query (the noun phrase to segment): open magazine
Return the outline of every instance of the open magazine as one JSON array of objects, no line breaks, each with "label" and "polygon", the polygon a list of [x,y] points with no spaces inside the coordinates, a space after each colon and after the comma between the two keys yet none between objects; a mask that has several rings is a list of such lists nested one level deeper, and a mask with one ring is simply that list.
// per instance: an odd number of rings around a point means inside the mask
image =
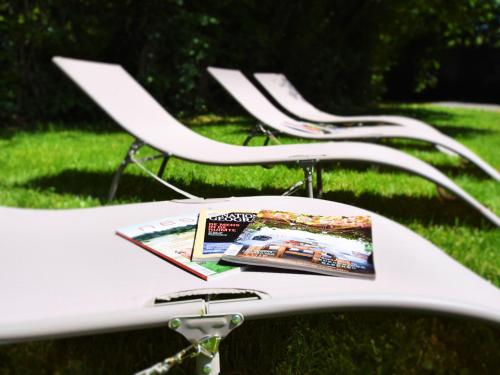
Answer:
[{"label": "open magazine", "polygon": [[254,221],[250,223],[233,244],[229,246],[221,260],[234,263],[272,267],[306,271],[329,275],[375,278],[371,224],[371,216],[314,216],[287,212],[263,210],[258,213]]},{"label": "open magazine", "polygon": [[224,265],[220,265],[212,261],[195,262],[191,260],[195,234],[197,227],[198,217],[197,213],[170,217],[145,223],[130,226],[118,229],[117,234],[168,261],[205,280],[209,280],[213,278],[230,272],[239,271],[239,267]]}]

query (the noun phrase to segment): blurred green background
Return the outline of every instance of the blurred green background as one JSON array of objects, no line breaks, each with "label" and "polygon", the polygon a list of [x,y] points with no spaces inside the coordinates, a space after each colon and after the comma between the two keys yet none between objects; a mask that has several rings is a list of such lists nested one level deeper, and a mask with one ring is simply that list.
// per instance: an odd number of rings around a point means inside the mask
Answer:
[{"label": "blurred green background", "polygon": [[452,99],[498,101],[500,82],[499,36],[500,16],[500,0],[303,0],[294,1],[166,0],[32,0],[12,1],[0,0],[0,116],[19,121],[34,119],[87,119],[97,111],[50,63],[51,56],[58,55],[120,63],[172,112],[185,115],[206,112],[234,111],[234,103],[204,72],[207,65],[237,68],[247,72],[270,71],[284,72],[310,101],[327,110],[342,112],[383,99],[400,100]]}]

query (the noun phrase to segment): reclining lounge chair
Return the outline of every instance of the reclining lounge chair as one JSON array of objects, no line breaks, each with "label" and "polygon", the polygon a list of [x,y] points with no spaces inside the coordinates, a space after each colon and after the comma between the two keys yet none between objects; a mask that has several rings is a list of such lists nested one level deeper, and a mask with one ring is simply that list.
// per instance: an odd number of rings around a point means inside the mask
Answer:
[{"label": "reclining lounge chair", "polygon": [[[297,137],[318,140],[343,140],[397,138],[403,138],[432,143],[442,149],[446,149],[472,162],[497,181],[500,181],[500,173],[495,169],[463,145],[426,124],[416,120],[407,119],[403,117],[386,116],[378,117],[358,117],[347,120],[338,120],[334,123],[360,122],[369,118],[374,122],[397,123],[404,124],[404,126],[384,125],[375,126],[343,127],[334,127],[318,124],[310,124],[295,120],[279,110],[238,70],[234,70],[209,67],[208,71],[249,113],[261,122],[257,128],[264,131],[262,125],[269,127],[277,132]],[[250,133],[247,141],[256,133]]]},{"label": "reclining lounge chair", "polygon": [[402,126],[416,129],[429,128],[433,127],[423,122],[408,117],[389,115],[348,116],[339,116],[327,113],[320,110],[305,100],[288,79],[285,75],[273,73],[255,73],[254,77],[275,100],[286,110],[299,118],[309,121],[323,123],[329,123],[339,125],[356,123],[369,124],[385,124]]},{"label": "reclining lounge chair", "polygon": [[[422,161],[392,148],[366,143],[351,142],[286,145],[281,145],[262,147],[249,147],[226,144],[209,139],[198,134],[185,127],[169,114],[119,65],[91,62],[59,57],[55,57],[54,62],[113,119],[136,138],[116,173],[109,196],[114,197],[120,175],[125,167],[131,162],[143,166],[135,156],[136,151],[142,146],[146,144],[159,151],[161,156],[166,156],[158,175],[162,175],[167,158],[171,156],[199,163],[217,165],[261,165],[291,163],[298,163],[304,170],[304,180],[309,197],[313,197],[313,171],[317,167],[318,189],[322,188],[320,162],[325,161],[333,161],[340,160],[366,162],[391,166],[423,177],[450,191],[470,204],[496,225],[500,226],[500,219],[492,212],[464,191],[436,169]],[[167,183],[163,183],[189,198],[193,196]]]},{"label": "reclining lounge chair", "polygon": [[[246,197],[212,200],[186,200],[70,210],[37,210],[0,207],[0,298],[1,302],[0,327],[0,344],[153,327],[165,327],[169,321],[202,325],[204,336],[216,335],[235,314],[239,314],[239,325],[244,320],[306,313],[368,309],[391,309],[449,314],[486,320],[498,324],[500,320],[500,290],[454,260],[428,241],[402,226],[377,214],[351,206],[333,202],[297,197]],[[372,215],[374,258],[376,277],[372,280],[307,274],[263,271],[238,273],[206,282],[155,256],[114,234],[117,228],[154,219],[199,211],[201,207],[221,210],[262,208],[325,215]],[[212,360],[199,355],[201,366]],[[224,299],[209,298],[225,295]],[[218,363],[211,363],[215,371]]]}]

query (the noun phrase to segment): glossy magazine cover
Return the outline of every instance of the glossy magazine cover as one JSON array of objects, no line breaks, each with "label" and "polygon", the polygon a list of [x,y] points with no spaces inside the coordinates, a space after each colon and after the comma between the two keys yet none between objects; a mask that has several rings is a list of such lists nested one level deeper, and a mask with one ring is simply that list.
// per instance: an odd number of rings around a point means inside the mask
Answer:
[{"label": "glossy magazine cover", "polygon": [[239,236],[243,231],[255,218],[257,212],[241,211],[236,209],[231,211],[210,211],[203,208],[200,213],[192,260],[197,261],[218,261],[227,249]]},{"label": "glossy magazine cover", "polygon": [[229,262],[306,271],[330,275],[375,278],[375,271],[373,256],[371,216],[318,216],[277,211],[260,211],[254,221],[243,231],[234,244],[229,247],[222,259]]}]

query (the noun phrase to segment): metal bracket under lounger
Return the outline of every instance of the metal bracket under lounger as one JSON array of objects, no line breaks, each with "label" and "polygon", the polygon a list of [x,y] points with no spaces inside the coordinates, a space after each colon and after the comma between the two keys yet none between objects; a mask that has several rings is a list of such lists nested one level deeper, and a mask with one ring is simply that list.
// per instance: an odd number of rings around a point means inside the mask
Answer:
[{"label": "metal bracket under lounger", "polygon": [[[142,158],[136,158],[135,156],[139,149],[145,145],[146,145],[142,140],[136,139],[129,148],[124,158],[115,172],[108,194],[108,201],[114,200],[122,173],[128,164],[133,163],[135,164],[154,179],[170,189],[190,199],[199,198],[169,183],[162,179],[165,168],[170,156],[168,154],[162,153],[155,155]],[[157,174],[154,174],[141,163],[160,158],[163,157],[162,162]]]},{"label": "metal bracket under lounger", "polygon": [[191,344],[187,347],[176,354],[136,374],[137,375],[145,375],[162,374],[167,372],[174,366],[181,363],[185,360],[191,358],[196,358],[196,374],[215,375],[220,374],[220,367],[219,346],[220,342],[236,328],[242,324],[244,320],[243,315],[238,313],[230,314],[212,314],[200,316],[190,316],[178,317],[171,319],[168,323],[169,328],[183,335]]}]

